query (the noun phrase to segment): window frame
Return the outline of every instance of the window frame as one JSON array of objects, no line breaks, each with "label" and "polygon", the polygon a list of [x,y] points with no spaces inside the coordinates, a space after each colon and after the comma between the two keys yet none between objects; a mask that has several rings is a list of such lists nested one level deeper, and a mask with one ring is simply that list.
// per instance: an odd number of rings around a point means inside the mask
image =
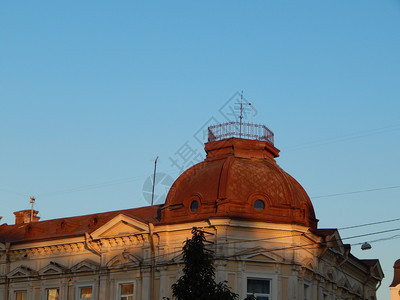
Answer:
[{"label": "window frame", "polygon": [[[94,298],[94,289],[93,285],[89,284],[83,284],[78,286],[77,285],[76,295],[76,299],[80,300],[85,299],[93,300]],[[81,298],[81,290],[84,288],[91,288],[92,294],[90,298]]]},{"label": "window frame", "polygon": [[[28,294],[27,290],[24,290],[20,289],[18,290],[14,290],[14,298],[15,300],[19,300],[18,297],[18,293],[24,293],[25,295],[25,300],[27,299]],[[24,300],[23,298],[22,300]]]},{"label": "window frame", "polygon": [[46,299],[45,297],[46,300],[50,300],[49,295],[50,297],[49,292],[51,290],[57,290],[57,294],[58,294],[55,300],[60,300],[60,288],[58,287],[49,287],[51,288],[46,288],[45,291],[45,295]]},{"label": "window frame", "polygon": [[[129,298],[121,298],[124,297],[132,297],[132,299],[135,299],[136,286],[136,282],[134,281],[122,281],[117,283],[117,299],[120,300],[129,300]],[[132,294],[122,294],[122,285],[126,285],[124,284],[131,284],[132,286]]]},{"label": "window frame", "polygon": [[[254,295],[255,296],[266,297],[270,300],[272,299],[272,278],[268,277],[252,276],[247,276],[246,279],[246,286],[245,293],[246,297]],[[264,281],[268,281],[269,287],[269,293],[252,293],[248,291],[248,281],[251,280],[255,280]]]}]

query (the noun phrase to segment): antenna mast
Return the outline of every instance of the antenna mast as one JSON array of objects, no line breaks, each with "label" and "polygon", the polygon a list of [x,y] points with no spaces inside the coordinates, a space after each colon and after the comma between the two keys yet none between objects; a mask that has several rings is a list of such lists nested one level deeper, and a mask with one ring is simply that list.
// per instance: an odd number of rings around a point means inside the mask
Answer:
[{"label": "antenna mast", "polygon": [[251,106],[251,135],[253,139],[253,129],[254,125],[253,121],[254,107],[254,102],[252,102],[248,104]]},{"label": "antenna mast", "polygon": [[33,218],[33,213],[34,207],[35,197],[31,196],[30,198],[31,208],[30,218],[30,222],[32,222]]},{"label": "antenna mast", "polygon": [[251,106],[251,136],[253,136],[253,103],[243,103],[243,91],[242,89],[240,96],[240,102],[238,103],[236,103],[240,105],[240,113],[239,117],[240,121],[239,122],[239,136],[241,139],[242,135],[242,126],[243,122],[242,121],[244,116],[243,115],[243,105],[245,104]]},{"label": "antenna mast", "polygon": [[151,204],[153,207],[154,197],[155,184],[156,174],[156,170],[157,162],[159,157],[157,156],[155,160],[154,170],[153,179],[152,194]]},{"label": "antenna mast", "polygon": [[242,103],[243,97],[243,89],[241,93],[240,104],[240,117],[239,115],[240,123],[240,127],[239,136],[241,139],[241,132],[242,134],[241,130],[242,126],[243,112],[243,101]]}]

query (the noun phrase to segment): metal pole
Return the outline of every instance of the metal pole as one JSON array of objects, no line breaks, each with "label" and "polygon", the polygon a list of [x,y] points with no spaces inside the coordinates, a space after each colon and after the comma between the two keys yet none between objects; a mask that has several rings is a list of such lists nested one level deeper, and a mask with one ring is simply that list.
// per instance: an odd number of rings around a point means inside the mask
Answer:
[{"label": "metal pole", "polygon": [[30,198],[31,208],[30,219],[30,223],[32,222],[33,218],[33,211],[34,207],[35,197],[31,196]]},{"label": "metal pole", "polygon": [[253,126],[254,128],[253,119],[253,110],[254,102],[253,102],[249,104],[251,107],[251,136],[252,140],[254,138],[253,133]]},{"label": "metal pole", "polygon": [[153,179],[152,195],[151,205],[153,206],[154,196],[155,183],[156,175],[156,171],[157,161],[159,157],[157,156],[155,160],[154,172]]},{"label": "metal pole", "polygon": [[242,123],[243,114],[242,116],[243,109],[243,105],[241,101],[240,106],[240,118],[239,116],[240,120],[240,131],[239,135],[240,139],[241,137],[242,129],[241,131]]}]

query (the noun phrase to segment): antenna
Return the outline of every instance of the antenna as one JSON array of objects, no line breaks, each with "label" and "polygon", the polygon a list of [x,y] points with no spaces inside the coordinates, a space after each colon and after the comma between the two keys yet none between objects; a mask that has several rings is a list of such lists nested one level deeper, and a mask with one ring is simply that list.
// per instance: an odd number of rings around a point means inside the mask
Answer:
[{"label": "antenna", "polygon": [[240,121],[239,124],[240,128],[239,132],[239,136],[241,139],[241,130],[242,126],[243,112],[243,104],[242,99],[243,101],[243,91],[242,89],[240,96],[240,113],[239,117]]},{"label": "antenna", "polygon": [[243,105],[245,104],[251,106],[251,136],[253,136],[253,110],[254,112],[253,105],[255,104],[248,102],[250,103],[243,103],[243,89],[240,94],[240,102],[238,103],[236,103],[240,105],[240,111],[239,120],[240,118],[239,127],[239,136],[241,139],[242,133],[241,129],[242,129],[243,111]]},{"label": "antenna", "polygon": [[251,135],[253,138],[253,126],[254,128],[253,120],[254,106],[254,102],[251,102],[250,104],[249,102],[249,106],[251,106]]},{"label": "antenna", "polygon": [[30,197],[31,209],[30,218],[30,222],[32,222],[33,218],[33,211],[34,209],[35,197],[33,196]]},{"label": "antenna", "polygon": [[159,157],[157,156],[155,160],[154,170],[153,179],[152,193],[151,206],[153,206],[154,198],[155,181],[156,177],[156,170],[157,162]]}]

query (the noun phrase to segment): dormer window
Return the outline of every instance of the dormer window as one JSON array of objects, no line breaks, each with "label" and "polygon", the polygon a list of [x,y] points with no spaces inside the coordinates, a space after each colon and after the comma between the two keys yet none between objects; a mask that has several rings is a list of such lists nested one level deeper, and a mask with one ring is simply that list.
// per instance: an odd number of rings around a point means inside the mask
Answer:
[{"label": "dormer window", "polygon": [[199,205],[198,201],[194,200],[193,200],[190,205],[190,208],[191,212],[196,212],[198,210],[199,206]]}]

